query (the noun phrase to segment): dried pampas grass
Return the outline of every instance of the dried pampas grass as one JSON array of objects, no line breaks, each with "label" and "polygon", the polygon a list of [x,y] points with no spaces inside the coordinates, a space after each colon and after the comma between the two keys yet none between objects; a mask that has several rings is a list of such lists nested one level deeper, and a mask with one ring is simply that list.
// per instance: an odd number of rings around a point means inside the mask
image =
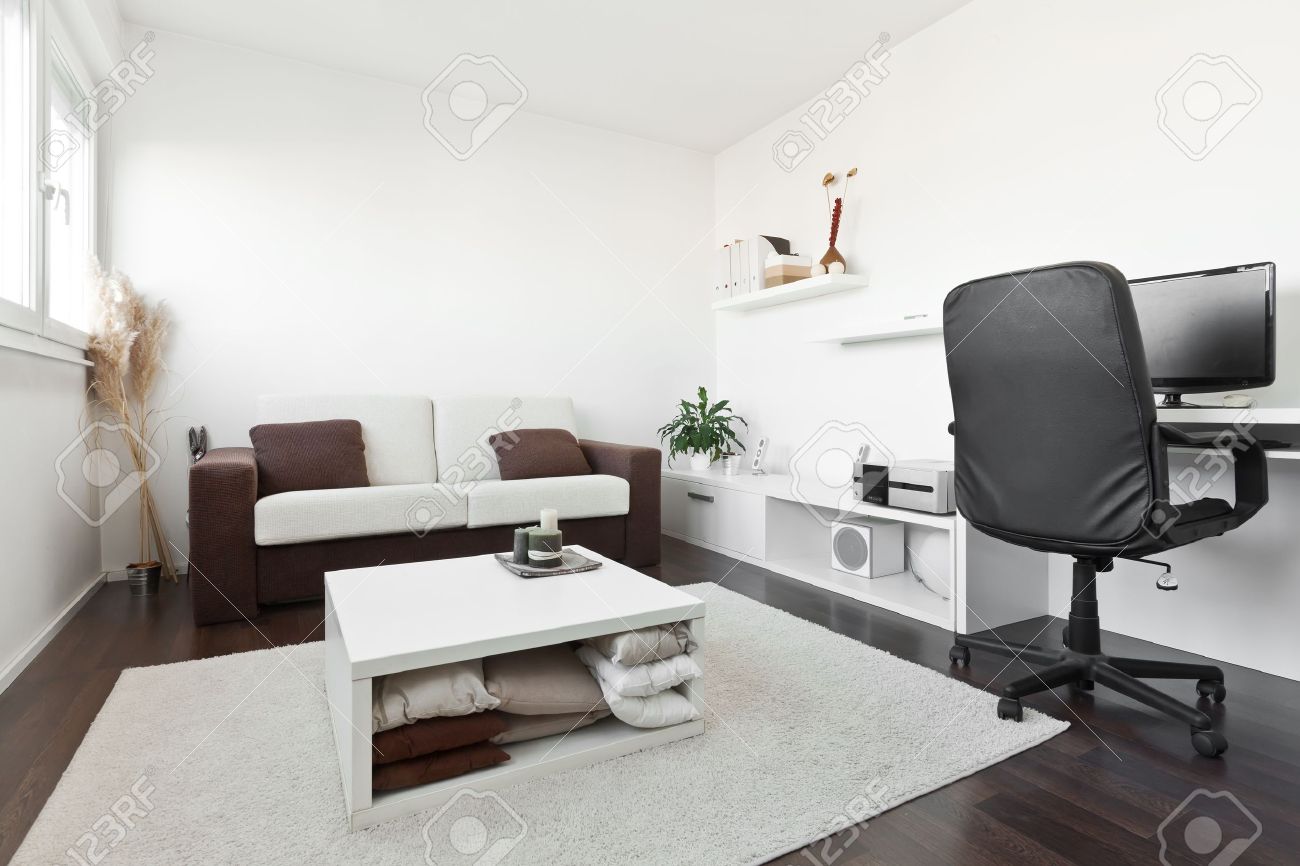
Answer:
[{"label": "dried pampas grass", "polygon": [[[102,421],[121,425],[122,436],[139,479],[140,522],[139,543],[141,564],[150,561],[151,545],[169,580],[176,580],[176,571],[148,483],[148,477],[155,463],[150,444],[157,427],[157,410],[150,409],[150,400],[163,368],[163,352],[169,324],[163,303],[151,304],[136,291],[129,277],[118,271],[108,272],[93,260],[91,277],[98,289],[100,314],[88,342],[88,355],[93,365],[91,391],[93,397],[91,408]],[[97,434],[103,426],[95,426]]]}]

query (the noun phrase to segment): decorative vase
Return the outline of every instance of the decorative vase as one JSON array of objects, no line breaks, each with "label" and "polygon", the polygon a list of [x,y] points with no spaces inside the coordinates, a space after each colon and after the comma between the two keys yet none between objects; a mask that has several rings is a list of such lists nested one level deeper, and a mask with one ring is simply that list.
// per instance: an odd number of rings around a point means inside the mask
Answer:
[{"label": "decorative vase", "polygon": [[820,260],[820,265],[825,269],[827,273],[844,273],[846,269],[846,264],[844,259],[835,246],[832,244]]},{"label": "decorative vase", "polygon": [[706,452],[695,452],[690,455],[689,462],[691,470],[701,472],[708,470],[712,462],[710,455]]},{"label": "decorative vase", "polygon": [[162,566],[160,562],[130,563],[127,568],[127,575],[130,594],[134,596],[156,595],[158,593]]},{"label": "decorative vase", "polygon": [[721,459],[723,475],[739,475],[741,464],[741,459],[740,455],[733,453],[725,453]]}]

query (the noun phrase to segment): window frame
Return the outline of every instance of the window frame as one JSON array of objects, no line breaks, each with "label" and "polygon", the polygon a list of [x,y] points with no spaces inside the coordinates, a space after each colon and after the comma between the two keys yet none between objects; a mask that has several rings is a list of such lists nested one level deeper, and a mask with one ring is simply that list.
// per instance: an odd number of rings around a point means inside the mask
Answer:
[{"label": "window frame", "polygon": [[[60,347],[72,347],[82,359],[89,340],[88,333],[51,317],[48,254],[48,236],[53,207],[44,195],[48,174],[38,159],[39,147],[50,133],[50,68],[52,62],[61,62],[85,99],[93,92],[93,81],[70,33],[48,0],[0,0],[25,9],[24,86],[23,100],[24,152],[20,157],[28,217],[24,274],[26,305],[0,297],[0,344],[59,358],[67,353]],[[98,133],[83,142],[88,194],[86,220],[88,252],[98,253]],[[42,347],[46,340],[59,346]]]}]

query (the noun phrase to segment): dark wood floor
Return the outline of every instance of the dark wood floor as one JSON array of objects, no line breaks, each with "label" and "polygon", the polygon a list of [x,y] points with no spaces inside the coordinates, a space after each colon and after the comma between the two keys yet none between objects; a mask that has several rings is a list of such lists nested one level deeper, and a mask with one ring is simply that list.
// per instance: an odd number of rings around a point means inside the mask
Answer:
[{"label": "dark wood floor", "polygon": [[[857,866],[861,864],[1160,863],[1158,828],[1193,791],[1229,792],[1262,824],[1262,833],[1235,863],[1300,863],[1300,683],[1226,665],[1229,698],[1212,713],[1232,745],[1222,760],[1201,759],[1192,752],[1186,728],[1108,692],[1077,693],[1067,688],[1026,700],[1026,704],[1072,723],[1069,731],[1045,744],[870,820],[866,825],[776,861],[783,866]],[[192,625],[186,588],[166,586],[157,598],[130,598],[123,583],[114,583],[97,593],[0,699],[0,861],[7,862],[46,801],[123,668],[267,648],[265,637],[282,645],[321,637],[322,604],[309,603],[270,609],[252,626],[243,622],[199,629]],[[948,666],[949,635],[945,631],[816,589],[687,544],[665,539],[663,565],[647,571],[671,584],[710,581],[982,688],[1007,662],[978,652],[970,669]],[[1201,796],[1191,808],[1208,803],[1226,842],[1255,828],[1225,797],[1208,802]],[[1120,636],[1107,635],[1107,651],[1119,655],[1191,660],[1186,654]],[[1194,811],[1186,811],[1172,823],[1167,863],[1210,863],[1215,854],[1193,855],[1182,831]],[[1054,645],[1061,629],[1046,618],[1004,630],[1003,638],[1027,640],[1048,624],[1039,642]],[[1190,683],[1159,683],[1180,699],[1194,696]],[[1019,663],[1003,672],[998,683],[1027,673]]]}]

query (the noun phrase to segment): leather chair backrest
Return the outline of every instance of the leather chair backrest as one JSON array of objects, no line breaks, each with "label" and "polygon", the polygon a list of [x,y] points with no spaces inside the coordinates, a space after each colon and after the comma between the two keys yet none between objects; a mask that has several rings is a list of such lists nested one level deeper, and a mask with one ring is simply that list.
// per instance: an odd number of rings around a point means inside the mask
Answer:
[{"label": "leather chair backrest", "polygon": [[954,288],[944,302],[944,334],[955,421],[956,489],[958,510],[974,525],[988,534],[1031,548],[1072,553],[1113,554],[1141,538],[1149,512],[1165,482],[1165,462],[1153,451],[1156,411],[1142,340],[1127,281],[1115,267],[1095,262],[1072,262],[981,279]]}]

